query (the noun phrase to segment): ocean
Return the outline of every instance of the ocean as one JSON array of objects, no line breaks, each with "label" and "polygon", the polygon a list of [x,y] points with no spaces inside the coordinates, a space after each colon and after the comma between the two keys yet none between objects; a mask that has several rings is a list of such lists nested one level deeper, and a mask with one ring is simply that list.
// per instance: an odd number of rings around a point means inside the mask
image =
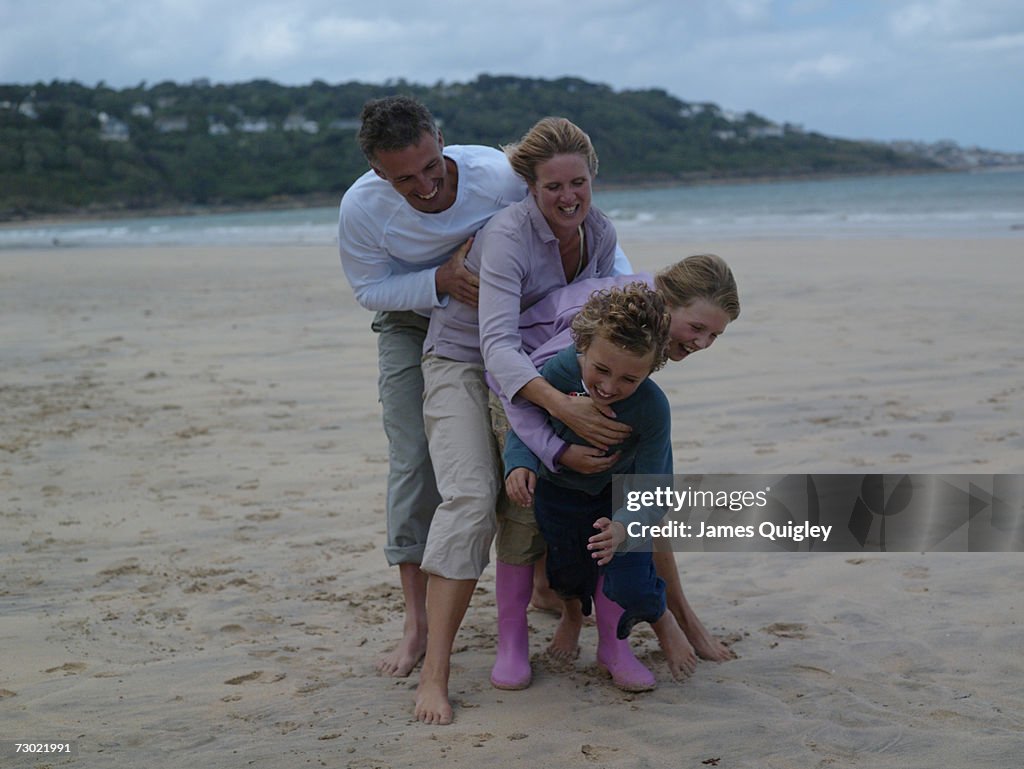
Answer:
[{"label": "ocean", "polygon": [[[612,218],[623,240],[703,240],[745,238],[973,237],[1024,237],[1024,169],[743,183],[725,183],[670,187],[595,190],[594,203]],[[336,242],[336,207],[306,209],[0,225],[0,250],[59,246],[74,247],[226,245],[291,245],[330,246]]]}]

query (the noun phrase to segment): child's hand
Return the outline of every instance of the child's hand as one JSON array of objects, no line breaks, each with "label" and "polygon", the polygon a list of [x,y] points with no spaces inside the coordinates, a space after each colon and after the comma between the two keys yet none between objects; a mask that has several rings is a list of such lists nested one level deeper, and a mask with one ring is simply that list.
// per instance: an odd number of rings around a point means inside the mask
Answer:
[{"label": "child's hand", "polygon": [[588,541],[588,548],[591,552],[592,558],[598,559],[598,565],[602,566],[610,562],[614,555],[618,546],[626,539],[626,532],[624,527],[621,523],[602,517],[593,524],[594,528],[599,529],[599,533],[592,536]]},{"label": "child's hand", "polygon": [[536,481],[536,473],[523,467],[517,467],[508,474],[505,481],[506,492],[509,498],[521,506],[528,507],[533,506],[533,497]]}]

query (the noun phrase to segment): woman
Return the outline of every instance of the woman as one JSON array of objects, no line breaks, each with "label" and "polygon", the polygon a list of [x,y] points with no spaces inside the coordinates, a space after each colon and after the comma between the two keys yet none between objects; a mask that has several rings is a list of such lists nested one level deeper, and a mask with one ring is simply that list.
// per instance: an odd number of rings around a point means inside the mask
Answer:
[{"label": "woman", "polygon": [[612,445],[628,430],[586,403],[570,404],[540,378],[527,357],[517,352],[519,313],[553,291],[577,281],[632,272],[618,247],[612,222],[591,205],[591,185],[599,163],[587,134],[565,118],[546,118],[538,122],[519,143],[505,149],[514,170],[527,181],[530,195],[495,215],[478,234],[465,262],[468,269],[480,273],[480,311],[453,300],[433,313],[424,348],[424,421],[442,502],[434,514],[421,566],[427,574],[428,640],[416,701],[416,718],[427,723],[450,723],[452,715],[447,693],[452,644],[479,577],[487,563],[496,525],[495,510],[503,471],[489,416],[489,389],[485,381],[481,339],[492,354],[487,366],[504,380],[522,381],[510,393],[521,389],[597,447]]}]

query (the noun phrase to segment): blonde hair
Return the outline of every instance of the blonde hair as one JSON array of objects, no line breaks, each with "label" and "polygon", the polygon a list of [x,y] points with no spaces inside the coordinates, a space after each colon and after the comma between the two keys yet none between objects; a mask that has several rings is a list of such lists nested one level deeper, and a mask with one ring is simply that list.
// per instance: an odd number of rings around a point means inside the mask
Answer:
[{"label": "blonde hair", "polygon": [[592,177],[596,176],[598,168],[598,157],[588,135],[568,119],[560,117],[545,117],[539,121],[517,142],[502,147],[514,171],[531,186],[536,182],[536,166],[558,155],[565,154],[578,154],[584,158]]},{"label": "blonde hair", "polygon": [[713,254],[701,254],[687,257],[673,265],[664,269],[655,275],[655,286],[670,309],[688,306],[698,299],[704,299],[722,309],[733,321],[740,315],[740,305],[737,286],[732,271],[723,259]]},{"label": "blonde hair", "polygon": [[642,282],[633,282],[622,288],[616,287],[595,291],[590,297],[572,322],[572,335],[579,352],[587,352],[594,338],[599,336],[624,349],[639,356],[653,354],[651,373],[662,367],[668,358],[669,332],[671,319],[662,296]]}]

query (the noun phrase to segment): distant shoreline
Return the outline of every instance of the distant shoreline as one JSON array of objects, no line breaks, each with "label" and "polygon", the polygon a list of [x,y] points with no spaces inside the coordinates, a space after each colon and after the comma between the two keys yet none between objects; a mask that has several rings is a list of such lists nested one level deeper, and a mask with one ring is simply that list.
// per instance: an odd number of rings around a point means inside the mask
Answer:
[{"label": "distant shoreline", "polygon": [[[213,204],[208,205],[186,204],[148,208],[127,208],[115,206],[95,206],[71,211],[18,215],[0,214],[0,227],[13,227],[28,224],[64,223],[69,222],[211,215],[269,211],[298,210],[313,208],[332,208],[338,206],[343,190],[337,193],[280,197],[253,203]],[[791,174],[780,174],[749,176],[694,174],[687,178],[664,179],[646,178],[633,181],[596,181],[596,192],[607,191],[658,189],[682,187],[761,184],[788,181],[812,181],[845,178],[883,177],[959,173],[989,173],[1024,170],[1024,166],[997,166],[981,168],[906,169],[873,172],[837,173],[795,172]]]}]

